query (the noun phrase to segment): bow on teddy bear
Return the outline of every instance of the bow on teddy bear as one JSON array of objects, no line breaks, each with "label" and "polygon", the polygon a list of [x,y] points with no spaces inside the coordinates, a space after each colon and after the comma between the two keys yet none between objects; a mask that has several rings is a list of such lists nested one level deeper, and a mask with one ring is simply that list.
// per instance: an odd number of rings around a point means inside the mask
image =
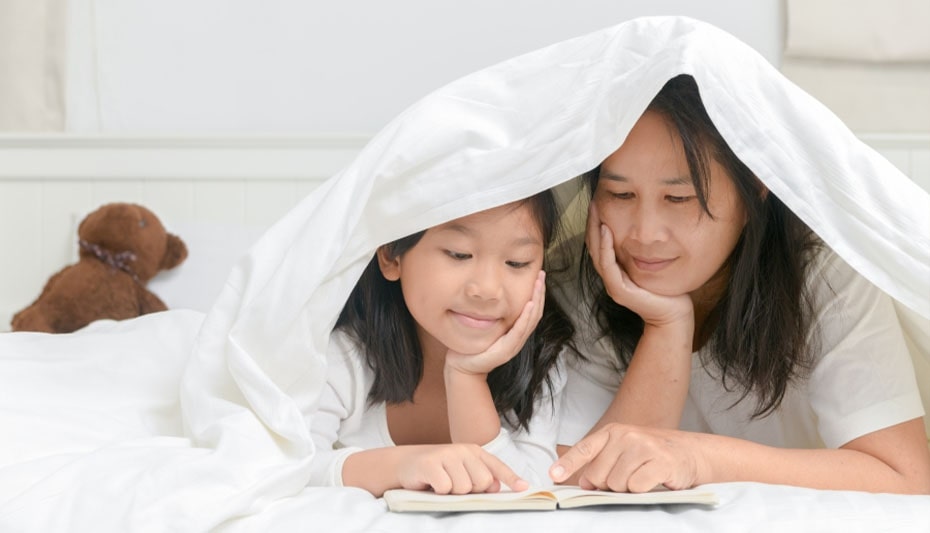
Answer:
[{"label": "bow on teddy bear", "polygon": [[78,262],[65,267],[50,278],[34,303],[14,315],[11,324],[13,331],[34,331],[56,333],[72,332],[98,319],[125,319],[168,309],[161,299],[146,288],[145,284],[160,271],[174,268],[187,258],[187,247],[178,236],[167,232],[158,218],[148,209],[140,205],[128,203],[112,203],[104,205],[87,216],[80,224],[78,230],[80,249]]}]

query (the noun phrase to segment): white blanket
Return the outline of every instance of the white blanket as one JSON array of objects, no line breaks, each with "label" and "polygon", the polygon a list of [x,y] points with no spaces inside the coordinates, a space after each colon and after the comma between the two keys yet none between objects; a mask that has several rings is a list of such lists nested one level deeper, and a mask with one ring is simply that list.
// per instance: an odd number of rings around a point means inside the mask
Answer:
[{"label": "white blanket", "polygon": [[687,531],[788,529],[810,524],[845,531],[922,526],[930,514],[930,498],[821,491],[753,484],[719,485],[725,503],[713,510],[671,508],[530,513],[475,514],[450,517],[390,515],[381,502],[358,490],[307,488],[308,460],[314,452],[306,420],[321,390],[328,334],[344,301],[376,246],[420,229],[572,180],[616,149],[657,90],[672,76],[686,72],[695,76],[712,119],[741,159],[849,263],[900,302],[916,345],[930,348],[930,242],[930,197],[857,139],[825,108],[792,85],[750,48],[713,27],[680,17],[637,20],[527,54],[459,80],[424,98],[383,129],[347,168],[320,187],[266,233],[234,269],[211,313],[169,312],[120,323],[99,323],[73,335],[3,334],[0,338],[0,426],[6,436],[0,445],[0,531],[106,531],[429,530],[606,529],[616,522]]}]

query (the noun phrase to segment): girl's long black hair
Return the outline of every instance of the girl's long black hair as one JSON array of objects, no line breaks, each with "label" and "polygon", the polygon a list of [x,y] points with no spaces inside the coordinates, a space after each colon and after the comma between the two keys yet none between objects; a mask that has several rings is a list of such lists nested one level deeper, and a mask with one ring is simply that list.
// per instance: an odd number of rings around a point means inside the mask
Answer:
[{"label": "girl's long black hair", "polygon": [[[367,266],[340,314],[335,327],[354,337],[359,344],[375,377],[368,398],[370,404],[381,402],[400,403],[412,400],[423,373],[423,358],[414,320],[405,303],[399,282],[384,279],[375,256]],[[552,388],[549,373],[564,345],[571,341],[574,329],[566,315],[553,298],[546,298],[542,318],[517,356],[489,373],[488,384],[497,410],[513,428],[527,428],[534,411],[534,401],[543,391],[543,387]],[[557,236],[559,213],[552,192],[547,190],[524,200],[530,207],[542,230],[544,246],[548,247]],[[399,257],[418,243],[425,230],[384,245],[390,258]],[[552,268],[544,262],[544,269]]]},{"label": "girl's long black hair", "polygon": [[[765,416],[779,406],[790,381],[809,369],[816,346],[816,336],[810,335],[812,312],[811,297],[805,284],[810,258],[821,243],[809,228],[773,194],[768,192],[747,166],[733,153],[711,121],[702,102],[697,84],[690,75],[680,75],[667,82],[647,109],[662,114],[681,139],[697,197],[706,215],[713,217],[707,206],[707,193],[710,179],[709,162],[715,159],[733,180],[747,213],[747,225],[728,259],[730,278],[724,293],[697,334],[697,338],[707,342],[710,348],[704,368],[716,366],[725,389],[742,391],[741,401],[752,392],[757,400],[753,417]],[[644,328],[643,320],[632,311],[615,303],[607,294],[586,251],[581,266],[582,289],[594,297],[593,311],[600,329],[614,345],[621,370],[627,367]],[[599,178],[600,167],[585,174],[584,178],[593,196]]]}]

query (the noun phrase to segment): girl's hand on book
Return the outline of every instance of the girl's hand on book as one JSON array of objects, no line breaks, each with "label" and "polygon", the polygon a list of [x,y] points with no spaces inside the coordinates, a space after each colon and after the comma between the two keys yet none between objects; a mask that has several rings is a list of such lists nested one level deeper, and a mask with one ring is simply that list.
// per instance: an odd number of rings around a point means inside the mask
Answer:
[{"label": "girl's hand on book", "polygon": [[578,483],[582,488],[608,490],[619,492],[647,492],[660,485],[673,489],[684,489],[692,487],[705,478],[702,472],[707,472],[707,467],[689,432],[626,425],[611,423],[588,435],[568,450],[550,469],[550,477],[558,484],[579,471]]},{"label": "girl's hand on book", "polygon": [[477,445],[471,444],[446,444],[444,445],[425,445],[404,447],[408,451],[398,465],[398,477],[402,488],[418,490],[432,489],[436,494],[459,494],[489,492],[498,492],[503,484],[514,490],[524,490],[530,485],[523,480],[498,458]]},{"label": "girl's hand on book", "polygon": [[694,309],[690,296],[686,294],[678,296],[663,296],[647,291],[634,283],[617,259],[615,250],[613,233],[600,219],[594,202],[590,204],[586,233],[586,244],[594,266],[602,280],[607,294],[619,305],[626,307],[636,313],[648,324],[655,326],[662,326],[685,322],[693,329]]},{"label": "girl's hand on book", "polygon": [[545,271],[540,271],[535,282],[531,299],[525,304],[521,313],[511,328],[487,348],[484,352],[476,354],[461,354],[450,350],[446,355],[445,366],[447,372],[452,371],[472,375],[479,375],[483,378],[492,370],[506,363],[516,356],[534,330],[542,316],[545,302]]}]

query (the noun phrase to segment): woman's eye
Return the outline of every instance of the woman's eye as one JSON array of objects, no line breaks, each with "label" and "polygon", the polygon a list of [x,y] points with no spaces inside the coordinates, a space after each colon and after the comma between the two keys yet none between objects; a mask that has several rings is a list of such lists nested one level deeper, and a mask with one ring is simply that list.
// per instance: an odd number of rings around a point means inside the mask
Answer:
[{"label": "woman's eye", "polygon": [[446,255],[456,260],[465,260],[470,258],[472,254],[463,253],[450,250],[445,250]]},{"label": "woman's eye", "polygon": [[694,196],[672,196],[670,195],[665,197],[669,202],[674,203],[685,203],[696,197]]},{"label": "woman's eye", "polygon": [[611,197],[616,199],[625,200],[632,199],[634,196],[634,194],[630,192],[611,192],[610,195]]},{"label": "woman's eye", "polygon": [[506,261],[507,265],[513,268],[520,269],[528,267],[533,261]]}]

